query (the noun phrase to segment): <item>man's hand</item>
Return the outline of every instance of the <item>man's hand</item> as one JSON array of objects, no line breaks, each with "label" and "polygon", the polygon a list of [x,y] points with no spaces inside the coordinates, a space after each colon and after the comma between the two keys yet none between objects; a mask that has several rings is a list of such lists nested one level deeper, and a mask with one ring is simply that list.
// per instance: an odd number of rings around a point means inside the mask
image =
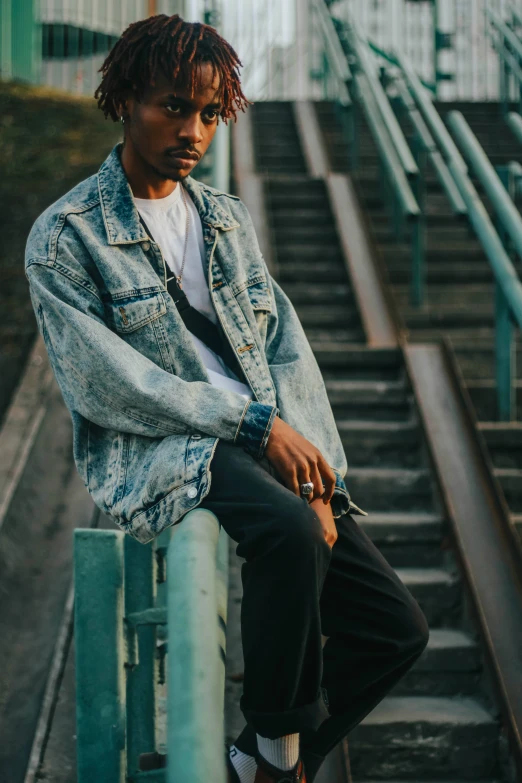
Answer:
[{"label": "man's hand", "polygon": [[332,514],[329,505],[335,486],[335,474],[318,449],[280,418],[275,417],[265,451],[265,456],[277,471],[286,487],[300,497],[300,485],[307,482],[312,482],[315,490],[307,498],[310,503],[320,499]]},{"label": "man's hand", "polygon": [[318,516],[320,520],[326,542],[327,542],[331,549],[339,536],[333,515],[332,509],[330,504],[326,505],[320,499],[314,501],[310,504]]}]

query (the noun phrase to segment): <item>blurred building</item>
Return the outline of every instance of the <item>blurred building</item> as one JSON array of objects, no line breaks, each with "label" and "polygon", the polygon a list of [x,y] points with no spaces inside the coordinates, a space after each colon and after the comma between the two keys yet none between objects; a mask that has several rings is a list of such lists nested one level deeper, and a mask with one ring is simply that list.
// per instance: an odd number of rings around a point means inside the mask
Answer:
[{"label": "blurred building", "polygon": [[[325,89],[324,61],[315,6],[320,0],[0,0],[0,72],[3,79],[16,78],[52,85],[75,93],[92,94],[98,81],[98,69],[111,45],[129,23],[153,13],[179,13],[192,20],[204,20],[217,26],[237,50],[244,63],[243,77],[246,91],[254,99],[322,97]],[[405,52],[426,81],[437,85],[438,96],[450,99],[482,100],[498,98],[498,61],[488,40],[485,10],[488,5],[507,19],[516,5],[522,14],[521,2],[509,0],[328,0],[328,4],[340,18],[349,13],[373,44],[387,50],[398,48]]]}]

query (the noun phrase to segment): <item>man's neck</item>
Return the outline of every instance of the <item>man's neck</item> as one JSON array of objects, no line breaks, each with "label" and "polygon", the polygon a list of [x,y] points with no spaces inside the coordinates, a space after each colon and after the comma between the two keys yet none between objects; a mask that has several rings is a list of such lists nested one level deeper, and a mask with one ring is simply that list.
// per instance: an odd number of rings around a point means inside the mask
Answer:
[{"label": "man's neck", "polygon": [[176,188],[177,182],[163,178],[156,172],[149,167],[145,163],[140,157],[136,155],[130,145],[125,144],[121,152],[121,162],[133,194],[136,198],[147,199],[160,199],[169,196]]}]

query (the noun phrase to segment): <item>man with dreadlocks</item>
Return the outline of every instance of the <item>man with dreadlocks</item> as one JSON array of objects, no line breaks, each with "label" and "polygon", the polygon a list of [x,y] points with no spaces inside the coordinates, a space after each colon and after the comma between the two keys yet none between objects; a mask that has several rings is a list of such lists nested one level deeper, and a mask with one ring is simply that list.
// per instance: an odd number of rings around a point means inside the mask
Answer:
[{"label": "man with dreadlocks", "polygon": [[39,217],[28,238],[25,267],[34,309],[53,369],[73,421],[75,464],[96,504],[126,532],[145,545],[199,504],[215,513],[244,559],[241,625],[245,667],[241,707],[247,724],[233,745],[225,749],[230,781],[238,783],[312,782],[325,756],[384,696],[420,655],[427,642],[427,624],[416,602],[351,516],[361,512],[350,499],[344,481],[347,465],[321,374],[292,305],[266,268],[248,212],[239,199],[206,186],[189,175],[212,141],[219,120],[226,121],[248,105],[240,85],[237,53],[211,27],[160,14],[129,26],[106,58],[96,96],[105,115],[123,123],[124,142],[117,145],[96,174],[78,185]]}]

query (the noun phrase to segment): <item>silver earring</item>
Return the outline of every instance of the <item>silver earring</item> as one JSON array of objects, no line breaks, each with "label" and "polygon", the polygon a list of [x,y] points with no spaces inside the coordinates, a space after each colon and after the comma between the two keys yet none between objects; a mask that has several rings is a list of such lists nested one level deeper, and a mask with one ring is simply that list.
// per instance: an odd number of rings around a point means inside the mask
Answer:
[{"label": "silver earring", "polygon": [[120,121],[122,125],[124,124],[125,120],[122,114],[120,117]]}]

